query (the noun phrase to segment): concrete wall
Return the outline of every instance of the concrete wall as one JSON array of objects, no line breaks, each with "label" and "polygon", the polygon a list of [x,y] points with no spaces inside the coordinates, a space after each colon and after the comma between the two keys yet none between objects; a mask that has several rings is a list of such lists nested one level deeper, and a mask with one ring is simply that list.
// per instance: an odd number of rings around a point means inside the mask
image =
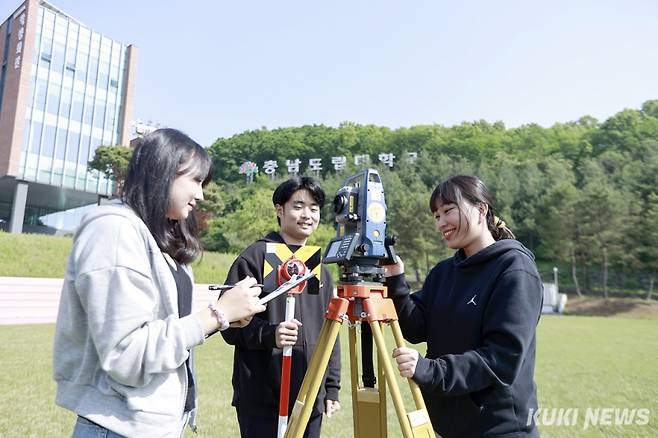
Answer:
[{"label": "concrete wall", "polygon": [[[54,323],[56,320],[63,279],[57,279],[12,277],[0,277],[0,325],[31,324]],[[209,292],[207,284],[195,284],[193,302],[193,312],[203,309],[209,302],[217,297],[217,292]]]}]

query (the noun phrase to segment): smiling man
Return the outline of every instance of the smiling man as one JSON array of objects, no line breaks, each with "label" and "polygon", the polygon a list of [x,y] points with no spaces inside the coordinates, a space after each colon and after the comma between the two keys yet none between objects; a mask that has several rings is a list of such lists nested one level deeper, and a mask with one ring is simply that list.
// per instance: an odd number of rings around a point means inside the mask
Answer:
[{"label": "smiling man", "polygon": [[[319,294],[301,293],[294,302],[296,319],[285,321],[285,299],[275,299],[268,304],[266,311],[255,316],[246,327],[226,330],[221,333],[227,342],[235,346],[233,374],[233,396],[232,405],[236,407],[242,437],[277,437],[278,409],[281,375],[282,349],[286,346],[293,346],[290,386],[290,410],[297,395],[324,321],[323,316],[333,293],[333,286],[330,275],[323,266]],[[263,284],[263,268],[267,242],[287,244],[293,253],[306,244],[307,240],[318,227],[321,209],[325,199],[324,191],[315,180],[309,177],[295,177],[284,182],[276,188],[272,198],[279,226],[279,232],[271,232],[245,249],[231,266],[226,283],[233,283],[249,274]],[[340,386],[340,349],[337,341],[332,352],[329,365],[304,436],[310,438],[319,437],[323,412],[330,416],[339,409],[338,394]]]}]

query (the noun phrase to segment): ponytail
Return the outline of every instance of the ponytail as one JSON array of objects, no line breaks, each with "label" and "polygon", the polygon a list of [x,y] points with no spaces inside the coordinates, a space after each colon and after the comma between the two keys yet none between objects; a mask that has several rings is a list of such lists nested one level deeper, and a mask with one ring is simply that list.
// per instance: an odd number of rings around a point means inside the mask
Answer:
[{"label": "ponytail", "polygon": [[505,239],[516,239],[514,234],[507,226],[504,220],[495,215],[491,206],[489,206],[487,213],[486,219],[488,228],[491,233],[493,238],[497,241]]}]

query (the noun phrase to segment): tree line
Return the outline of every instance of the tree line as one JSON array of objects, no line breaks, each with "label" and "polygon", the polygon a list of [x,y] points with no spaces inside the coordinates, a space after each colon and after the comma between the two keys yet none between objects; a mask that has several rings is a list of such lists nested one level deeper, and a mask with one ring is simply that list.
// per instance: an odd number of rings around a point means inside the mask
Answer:
[{"label": "tree line", "polygon": [[[258,175],[252,184],[246,184],[237,169],[245,160],[261,164],[267,160],[302,159],[321,158],[326,165],[318,176],[327,194],[321,225],[311,244],[325,245],[334,234],[331,200],[345,178],[358,170],[353,163],[353,156],[367,154],[372,158],[370,166],[379,170],[384,185],[389,233],[398,236],[397,250],[404,259],[412,280],[419,283],[432,266],[453,252],[441,243],[428,204],[431,192],[438,182],[458,173],[478,175],[493,192],[498,212],[522,243],[534,252],[546,281],[550,281],[549,272],[554,264],[560,266],[560,282],[577,293],[599,293],[605,296],[622,291],[634,291],[651,298],[658,266],[658,100],[649,100],[638,109],[625,109],[601,122],[589,116],[545,128],[535,124],[507,129],[502,122],[467,122],[454,126],[422,125],[396,129],[345,122],[336,127],[317,125],[248,131],[216,141],[209,149],[214,162],[214,180],[207,188],[201,219],[204,225],[204,243],[208,250],[239,252],[250,242],[277,226],[270,196],[275,186],[288,176],[285,166],[279,168],[274,180],[263,174]],[[347,156],[347,169],[337,173],[329,164],[334,156]],[[376,161],[379,153],[393,153],[397,158],[392,169]],[[416,152],[419,156],[414,164],[402,159],[409,152]]]}]

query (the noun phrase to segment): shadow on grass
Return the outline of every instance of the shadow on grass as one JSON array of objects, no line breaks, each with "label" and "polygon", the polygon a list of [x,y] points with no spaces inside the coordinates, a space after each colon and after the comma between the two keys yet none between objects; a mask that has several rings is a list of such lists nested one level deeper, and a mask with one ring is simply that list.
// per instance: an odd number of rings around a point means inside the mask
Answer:
[{"label": "shadow on grass", "polygon": [[610,298],[586,297],[569,296],[568,302],[564,314],[580,316],[624,316],[653,317],[658,318],[658,302],[638,299]]}]

